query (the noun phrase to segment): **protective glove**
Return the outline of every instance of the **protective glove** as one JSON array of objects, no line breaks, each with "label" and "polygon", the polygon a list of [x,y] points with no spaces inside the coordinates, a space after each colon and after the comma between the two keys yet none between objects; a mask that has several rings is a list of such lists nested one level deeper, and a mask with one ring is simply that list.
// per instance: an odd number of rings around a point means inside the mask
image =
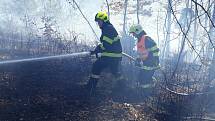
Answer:
[{"label": "protective glove", "polygon": [[98,53],[101,53],[102,50],[101,50],[100,46],[98,46],[93,50],[95,51],[90,51],[90,54],[93,55],[95,54],[97,59],[98,57]]},{"label": "protective glove", "polygon": [[98,57],[98,51],[97,53],[94,49],[94,51],[90,51],[90,55],[94,55],[95,53],[97,59]]}]

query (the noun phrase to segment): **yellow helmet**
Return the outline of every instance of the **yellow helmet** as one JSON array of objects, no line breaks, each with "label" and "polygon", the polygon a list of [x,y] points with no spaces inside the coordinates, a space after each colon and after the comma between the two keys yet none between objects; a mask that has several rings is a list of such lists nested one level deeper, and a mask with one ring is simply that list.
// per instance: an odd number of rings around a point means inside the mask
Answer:
[{"label": "yellow helmet", "polygon": [[133,33],[140,34],[143,30],[141,25],[137,24],[138,25],[134,25],[130,26],[129,31],[129,33]]},{"label": "yellow helmet", "polygon": [[101,20],[105,22],[108,22],[109,20],[108,14],[105,12],[104,12],[101,11],[97,13],[95,17],[95,21]]}]

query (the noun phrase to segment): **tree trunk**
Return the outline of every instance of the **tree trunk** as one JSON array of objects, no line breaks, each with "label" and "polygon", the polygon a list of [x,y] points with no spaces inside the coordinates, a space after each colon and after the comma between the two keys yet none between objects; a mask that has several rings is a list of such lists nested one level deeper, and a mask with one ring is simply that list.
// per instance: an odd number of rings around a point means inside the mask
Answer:
[{"label": "tree trunk", "polygon": [[126,20],[127,8],[128,0],[125,0],[124,3],[124,17],[123,30],[123,36],[126,35],[126,27],[125,29],[126,24]]},{"label": "tree trunk", "polygon": [[[197,19],[196,19],[194,20],[194,24],[193,28],[194,26],[193,31],[193,46],[196,47],[197,31]],[[197,7],[195,7],[194,16],[195,18],[197,18],[197,16],[198,12],[197,14],[198,10],[197,12]],[[196,0],[196,1],[197,1],[198,0]]]},{"label": "tree trunk", "polygon": [[108,10],[108,15],[110,21],[110,9],[109,5],[108,0],[106,0],[106,2]]},{"label": "tree trunk", "polygon": [[[213,48],[213,56],[212,61],[209,68],[208,83],[209,84],[214,78],[215,80],[215,48]],[[210,37],[213,41],[214,43],[215,37],[215,29],[212,25],[211,23],[210,28],[210,32],[209,30],[210,34]],[[213,9],[212,22],[215,23],[215,3],[213,6]]]},{"label": "tree trunk", "polygon": [[[211,50],[212,46],[210,42],[208,42],[204,52],[206,53],[203,53],[206,58],[210,58],[213,56],[213,52],[212,48]],[[211,31],[211,27],[207,27],[209,26],[209,21],[210,21],[206,13],[205,15],[205,21],[204,25],[206,29],[206,30],[210,32]],[[210,2],[211,4],[210,0],[208,0],[208,9],[207,10],[210,15],[211,15],[212,11],[211,9],[210,11]],[[209,36],[211,36],[210,34]]]},{"label": "tree trunk", "polygon": [[137,0],[137,23],[139,24],[140,23],[139,16],[139,0]]},{"label": "tree trunk", "polygon": [[167,45],[164,45],[164,56],[163,54],[164,58],[168,58],[170,51],[170,45],[169,47],[170,38],[171,24],[171,15],[172,13],[171,12],[172,0],[168,0],[168,4],[167,15],[167,25],[166,23],[167,33],[165,39],[166,42],[164,43]]}]

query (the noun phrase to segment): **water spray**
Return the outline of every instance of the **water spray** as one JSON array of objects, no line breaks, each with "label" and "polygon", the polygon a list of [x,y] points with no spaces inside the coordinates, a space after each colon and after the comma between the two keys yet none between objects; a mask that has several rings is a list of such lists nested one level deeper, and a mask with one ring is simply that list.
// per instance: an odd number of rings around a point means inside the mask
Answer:
[{"label": "water spray", "polygon": [[0,61],[0,65],[7,64],[18,63],[27,62],[38,61],[42,61],[50,59],[57,59],[62,58],[77,57],[84,57],[91,54],[89,53],[91,52],[77,52],[79,53],[65,54],[61,55],[49,56],[44,57],[32,58],[24,59],[12,60]]},{"label": "water spray", "polygon": [[[6,64],[19,63],[24,62],[37,61],[41,61],[51,59],[65,58],[70,57],[75,57],[79,56],[78,57],[90,55],[90,52],[77,52],[79,53],[65,54],[61,55],[49,56],[44,57],[32,58],[25,59],[11,60],[0,61],[0,65]],[[83,17],[87,22],[94,34],[97,39],[99,40],[98,37],[95,32],[93,28],[90,23],[85,16],[78,5],[75,0],[73,0],[73,4],[74,2],[76,6],[82,15]],[[133,61],[135,61],[135,58],[123,52],[122,51],[122,55],[128,58]],[[68,0],[66,0],[69,2],[70,5],[72,3]],[[98,44],[98,41],[96,41],[96,44]]]}]

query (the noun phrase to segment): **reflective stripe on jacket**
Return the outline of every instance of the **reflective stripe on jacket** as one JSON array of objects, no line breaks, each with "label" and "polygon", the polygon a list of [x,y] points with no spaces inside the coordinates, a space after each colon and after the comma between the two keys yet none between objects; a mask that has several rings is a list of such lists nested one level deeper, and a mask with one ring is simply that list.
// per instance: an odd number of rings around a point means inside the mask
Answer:
[{"label": "reflective stripe on jacket", "polygon": [[148,56],[148,50],[146,49],[145,42],[145,36],[140,37],[142,38],[137,42],[137,49],[139,57],[140,58],[143,60],[146,60]]},{"label": "reflective stripe on jacket", "polygon": [[120,58],[122,57],[122,48],[121,44],[120,39],[116,30],[113,26],[112,24],[108,23],[104,23],[103,27],[101,28],[102,30],[102,34],[100,38],[100,40],[101,44],[99,45],[101,56],[107,57]]},{"label": "reflective stripe on jacket", "polygon": [[152,39],[148,36],[147,35],[143,35],[139,41],[138,40],[137,46],[137,50],[139,55],[142,60],[142,62],[143,62],[141,67],[139,68],[150,71],[151,70],[155,70],[159,68],[159,49],[153,39]]},{"label": "reflective stripe on jacket", "polygon": [[158,66],[152,66],[154,67],[150,66],[146,66],[144,65],[139,68],[149,71],[156,70],[160,68],[159,64]]},{"label": "reflective stripe on jacket", "polygon": [[143,60],[147,59],[149,55],[150,54],[155,57],[158,56],[159,56],[159,49],[154,41],[155,40],[153,40],[149,37],[147,35],[143,35],[139,41],[138,40],[137,46],[137,50],[139,54],[140,58],[143,58]]}]

